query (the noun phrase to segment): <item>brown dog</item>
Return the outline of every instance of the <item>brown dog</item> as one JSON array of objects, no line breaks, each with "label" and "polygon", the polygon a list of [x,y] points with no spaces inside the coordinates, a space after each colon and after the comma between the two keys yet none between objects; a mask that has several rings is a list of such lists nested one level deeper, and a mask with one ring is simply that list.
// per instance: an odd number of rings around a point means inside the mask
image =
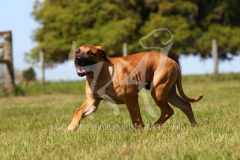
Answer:
[{"label": "brown dog", "polygon": [[[75,53],[75,64],[78,76],[86,76],[87,79],[86,84],[86,93],[87,99],[75,113],[71,122],[67,129],[69,131],[74,131],[78,127],[81,120],[92,113],[96,110],[101,100],[105,100],[117,104],[126,104],[132,120],[134,127],[138,129],[143,129],[143,124],[140,112],[138,100],[138,92],[143,88],[149,89],[153,98],[157,105],[161,110],[160,118],[153,124],[156,126],[160,126],[169,118],[174,114],[173,109],[169,106],[168,102],[182,110],[186,114],[192,126],[197,124],[192,110],[190,102],[198,102],[203,96],[194,99],[188,98],[183,91],[181,81],[181,75],[179,67],[175,62],[163,54],[155,52],[148,52],[133,54],[126,57],[108,58],[104,50],[98,46],[85,45],[78,48]],[[176,85],[181,96],[180,98],[176,92]]]}]

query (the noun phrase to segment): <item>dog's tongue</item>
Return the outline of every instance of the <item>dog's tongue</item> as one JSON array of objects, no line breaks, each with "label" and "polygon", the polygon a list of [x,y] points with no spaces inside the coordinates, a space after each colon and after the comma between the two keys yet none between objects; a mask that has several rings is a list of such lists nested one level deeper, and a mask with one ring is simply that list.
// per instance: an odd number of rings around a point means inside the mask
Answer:
[{"label": "dog's tongue", "polygon": [[79,66],[77,69],[77,74],[85,74],[86,76],[87,72],[87,71],[83,69],[82,70]]}]

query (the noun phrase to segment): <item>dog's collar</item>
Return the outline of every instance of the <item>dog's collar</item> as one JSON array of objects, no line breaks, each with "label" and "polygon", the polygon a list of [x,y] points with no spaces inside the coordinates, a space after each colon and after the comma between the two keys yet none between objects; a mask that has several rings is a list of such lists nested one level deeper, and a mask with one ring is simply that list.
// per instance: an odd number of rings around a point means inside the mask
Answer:
[{"label": "dog's collar", "polygon": [[107,84],[112,81],[112,80],[114,76],[115,70],[114,72],[114,65],[115,64],[111,63],[111,67],[113,68],[112,70],[112,74],[110,78],[107,82],[91,82],[94,83],[94,88],[98,89],[98,88]]}]

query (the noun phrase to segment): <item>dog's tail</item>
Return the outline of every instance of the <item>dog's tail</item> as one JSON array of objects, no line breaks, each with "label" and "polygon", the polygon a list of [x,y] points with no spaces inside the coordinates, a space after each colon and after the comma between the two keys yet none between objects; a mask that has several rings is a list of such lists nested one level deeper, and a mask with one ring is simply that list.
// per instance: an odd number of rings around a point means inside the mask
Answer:
[{"label": "dog's tail", "polygon": [[186,96],[186,95],[183,90],[182,86],[182,82],[181,78],[182,80],[180,69],[178,65],[177,64],[178,72],[179,72],[178,75],[176,82],[176,83],[179,93],[183,99],[189,102],[196,102],[202,99],[203,95],[193,99]]}]

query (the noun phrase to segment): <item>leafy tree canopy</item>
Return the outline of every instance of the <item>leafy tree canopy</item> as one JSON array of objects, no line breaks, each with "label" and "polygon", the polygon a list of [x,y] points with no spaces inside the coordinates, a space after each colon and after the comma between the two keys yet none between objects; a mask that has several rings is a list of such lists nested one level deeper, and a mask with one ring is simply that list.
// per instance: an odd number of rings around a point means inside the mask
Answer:
[{"label": "leafy tree canopy", "polygon": [[218,42],[218,49],[220,58],[224,59],[228,59],[227,52],[235,56],[240,49],[240,20],[239,16],[240,12],[239,8],[240,4],[240,0],[226,0],[216,1],[212,0],[208,1],[204,1],[198,0],[196,3],[199,9],[198,14],[194,17],[197,26],[201,28],[202,32],[200,36],[196,40],[196,48],[198,52],[201,52],[201,55],[206,56],[211,50],[211,41],[214,37]]},{"label": "leafy tree canopy", "polygon": [[[175,1],[163,0],[159,1],[153,0],[128,0],[130,1],[119,0],[45,0],[41,3],[36,0],[34,6],[34,10],[32,13],[36,21],[40,22],[40,27],[35,30],[33,38],[38,44],[29,54],[32,60],[38,61],[38,55],[40,47],[44,49],[46,63],[50,65],[63,62],[68,59],[69,52],[71,48],[72,41],[76,41],[77,45],[89,44],[102,46],[107,51],[108,55],[117,56],[122,54],[122,43],[127,41],[129,53],[133,53],[145,50],[139,43],[139,39],[149,33],[154,29],[164,28],[168,28],[174,36],[173,45],[170,52],[176,54],[188,54],[193,53],[200,54],[204,57],[210,53],[211,49],[211,39],[214,38],[218,39],[219,51],[223,53],[230,52],[234,55],[239,50],[240,38],[238,38],[240,34],[240,27],[239,29],[240,20],[238,17],[240,10],[238,9],[240,5],[240,1],[236,0],[208,1],[197,0],[193,1],[189,0],[181,0]],[[160,45],[170,37],[166,34],[160,34],[162,35],[149,40],[145,43]]]},{"label": "leafy tree canopy", "polygon": [[33,68],[30,68],[23,71],[23,77],[26,82],[33,81],[37,80],[36,79],[36,75]]}]

